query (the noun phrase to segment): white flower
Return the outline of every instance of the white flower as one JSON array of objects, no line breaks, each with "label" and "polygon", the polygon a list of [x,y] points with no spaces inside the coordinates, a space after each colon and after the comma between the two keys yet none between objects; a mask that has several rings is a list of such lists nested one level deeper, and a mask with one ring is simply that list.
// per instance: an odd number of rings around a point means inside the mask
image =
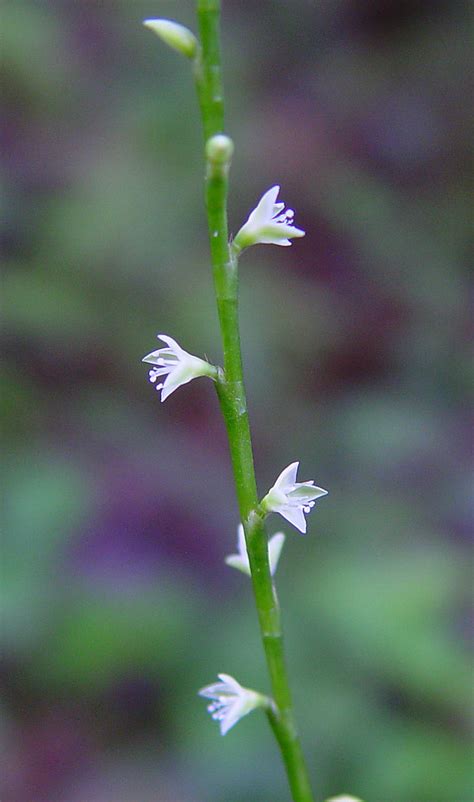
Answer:
[{"label": "white flower", "polygon": [[293,226],[294,211],[290,209],[283,211],[285,206],[283,202],[276,202],[280,187],[276,185],[268,190],[262,197],[256,207],[250,214],[246,222],[239,231],[233,241],[233,247],[238,252],[254,244],[273,244],[283,246],[291,245],[290,239],[304,236],[306,232]]},{"label": "white flower", "polygon": [[[238,527],[238,539],[237,543],[238,553],[228,555],[225,559],[226,564],[237,569],[250,576],[251,572],[246,545],[244,529],[241,523]],[[281,551],[285,540],[285,536],[282,532],[278,532],[271,537],[268,542],[268,549],[270,569],[271,575],[274,575],[277,567]]]},{"label": "white flower", "polygon": [[163,347],[145,356],[142,361],[158,366],[149,370],[149,379],[154,384],[158,377],[167,375],[165,381],[156,385],[156,389],[161,391],[161,398],[162,402],[180,386],[199,376],[208,376],[215,380],[217,375],[217,368],[207,362],[184,351],[175,340],[168,336],[159,334],[157,338],[166,343],[167,347]]},{"label": "white flower", "polygon": [[261,508],[267,513],[272,511],[277,512],[296,527],[301,533],[306,533],[306,526],[305,513],[309,513],[314,506],[316,499],[327,494],[328,491],[314,485],[313,480],[301,483],[296,482],[296,478],[299,462],[294,462],[284,469],[277,479],[274,485],[261,502]]},{"label": "white flower", "polygon": [[199,695],[212,700],[207,709],[214,720],[219,721],[220,731],[223,736],[244,716],[258,707],[268,708],[271,704],[269,698],[252,690],[243,687],[232,677],[221,672],[218,676],[220,682],[214,683],[203,688],[199,691]]}]

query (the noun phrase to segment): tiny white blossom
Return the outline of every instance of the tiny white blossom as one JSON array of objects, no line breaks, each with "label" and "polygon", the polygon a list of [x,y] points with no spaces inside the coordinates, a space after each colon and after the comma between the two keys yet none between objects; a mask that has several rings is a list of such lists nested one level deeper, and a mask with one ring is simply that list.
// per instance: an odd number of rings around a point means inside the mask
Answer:
[{"label": "tiny white blossom", "polygon": [[[226,564],[237,569],[250,576],[251,573],[243,526],[240,523],[237,531],[238,535],[237,546],[238,552],[234,554],[228,555],[225,559]],[[281,551],[285,540],[285,536],[282,532],[278,532],[271,537],[268,542],[268,552],[271,576],[274,575],[277,567]]]},{"label": "tiny white blossom", "polygon": [[212,700],[207,709],[214,720],[219,721],[220,731],[223,736],[244,716],[259,707],[269,707],[271,703],[269,698],[250,689],[242,687],[234,678],[221,672],[218,676],[220,682],[214,683],[203,688],[199,691],[199,695]]},{"label": "tiny white blossom", "polygon": [[291,246],[290,238],[303,237],[306,233],[293,225],[294,213],[292,209],[284,210],[285,204],[276,200],[281,187],[277,185],[269,189],[262,197],[256,207],[250,214],[246,222],[241,228],[233,240],[233,247],[238,252],[254,244],[273,244],[283,246]]},{"label": "tiny white blossom", "polygon": [[199,376],[208,376],[215,380],[217,375],[217,368],[205,361],[184,351],[175,340],[168,336],[160,334],[157,338],[166,343],[166,347],[159,348],[144,357],[142,361],[156,366],[149,371],[149,380],[154,384],[160,376],[166,376],[165,380],[156,385],[156,389],[161,392],[161,398],[162,402],[180,386]]},{"label": "tiny white blossom", "polygon": [[273,511],[279,513],[302,533],[306,533],[306,522],[305,515],[314,507],[316,499],[327,494],[328,491],[314,485],[313,481],[298,483],[296,478],[299,462],[294,462],[282,471],[273,486],[261,502],[261,507],[265,513]]}]

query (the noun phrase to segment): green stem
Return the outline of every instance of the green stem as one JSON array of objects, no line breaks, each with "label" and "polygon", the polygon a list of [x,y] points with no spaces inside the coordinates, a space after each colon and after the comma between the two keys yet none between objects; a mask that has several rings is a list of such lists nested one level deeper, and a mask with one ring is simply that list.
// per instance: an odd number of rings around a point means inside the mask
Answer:
[{"label": "green stem", "polygon": [[[294,802],[314,802],[294,718],[290,690],[285,663],[279,604],[269,566],[267,537],[259,510],[249,423],[243,379],[238,312],[238,264],[228,242],[227,207],[228,175],[231,153],[224,159],[212,159],[207,148],[206,201],[213,273],[224,355],[224,370],[220,371],[216,386],[227,430],[240,515],[244,528],[261,634],[272,687],[275,708],[267,713],[282,754]],[[197,0],[197,10],[202,48],[195,65],[195,76],[206,141],[224,131],[224,104],[221,73],[220,38],[220,0]]]}]

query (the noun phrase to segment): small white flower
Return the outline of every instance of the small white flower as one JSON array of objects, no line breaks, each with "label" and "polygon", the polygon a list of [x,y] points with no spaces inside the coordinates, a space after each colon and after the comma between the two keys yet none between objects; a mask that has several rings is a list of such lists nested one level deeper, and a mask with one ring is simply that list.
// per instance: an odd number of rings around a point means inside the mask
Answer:
[{"label": "small white flower", "polygon": [[313,480],[301,483],[296,482],[296,478],[299,462],[294,462],[284,469],[277,479],[274,485],[261,502],[261,508],[267,513],[272,511],[277,512],[296,527],[301,533],[306,533],[306,522],[305,515],[314,507],[316,499],[327,494],[328,491],[314,485]]},{"label": "small white flower", "polygon": [[208,376],[215,380],[217,376],[217,368],[205,361],[184,351],[175,340],[168,336],[160,334],[156,336],[167,345],[145,356],[142,361],[158,366],[149,370],[149,380],[154,384],[158,377],[167,375],[165,381],[156,385],[156,389],[161,392],[161,398],[162,402],[180,386],[199,376]]},{"label": "small white flower", "polygon": [[250,214],[246,222],[239,231],[233,241],[233,247],[238,252],[254,244],[273,244],[283,246],[291,246],[290,238],[305,236],[305,232],[293,226],[294,212],[291,208],[284,211],[285,204],[276,200],[281,187],[277,185],[268,190],[262,197],[256,207]]},{"label": "small white flower", "polygon": [[199,691],[199,695],[212,700],[207,709],[214,720],[219,721],[220,731],[223,736],[243,717],[258,707],[268,708],[271,704],[269,698],[252,690],[243,687],[232,677],[221,672],[218,676],[220,682],[214,683],[203,688]]},{"label": "small white flower", "polygon": [[[244,530],[242,523],[238,525],[238,536],[237,545],[238,553],[228,555],[225,559],[226,564],[237,569],[250,576],[251,572],[246,545]],[[284,544],[285,536],[282,532],[278,532],[271,537],[268,542],[268,549],[271,576],[275,574],[283,544]]]}]

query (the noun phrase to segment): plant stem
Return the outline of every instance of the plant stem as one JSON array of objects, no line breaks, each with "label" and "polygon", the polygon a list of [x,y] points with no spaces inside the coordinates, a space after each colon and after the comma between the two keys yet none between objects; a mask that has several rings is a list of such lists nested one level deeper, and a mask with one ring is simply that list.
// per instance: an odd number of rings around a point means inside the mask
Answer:
[{"label": "plant stem", "polygon": [[[282,754],[294,802],[314,802],[301,747],[296,729],[285,662],[279,605],[269,565],[267,537],[259,510],[250,431],[243,377],[238,314],[238,269],[237,258],[229,246],[228,237],[227,210],[228,178],[230,155],[225,161],[207,159],[206,202],[214,282],[223,347],[224,365],[216,384],[219,399],[227,430],[240,515],[244,528],[261,634],[270,677],[275,708],[267,713]],[[221,74],[220,35],[220,0],[196,0],[202,50],[195,64],[195,76],[206,142],[224,130],[224,103]]]}]

